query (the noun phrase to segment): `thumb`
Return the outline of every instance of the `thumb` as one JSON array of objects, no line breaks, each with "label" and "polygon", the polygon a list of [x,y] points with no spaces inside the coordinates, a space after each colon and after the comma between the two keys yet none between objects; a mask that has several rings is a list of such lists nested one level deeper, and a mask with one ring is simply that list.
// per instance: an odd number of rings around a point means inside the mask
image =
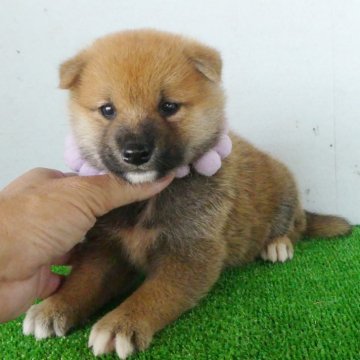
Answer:
[{"label": "thumb", "polygon": [[58,290],[61,284],[62,280],[63,277],[59,275],[52,273],[49,266],[43,266],[40,271],[37,294],[38,298],[43,299],[44,299],[48,297]]},{"label": "thumb", "polygon": [[71,195],[81,199],[81,205],[85,204],[92,213],[97,217],[101,216],[115,208],[123,206],[133,202],[144,200],[153,196],[161,191],[170,184],[174,177],[173,173],[155,182],[139,184],[134,185],[110,174],[105,175],[89,176],[82,176],[70,177],[59,179],[59,181],[64,182],[66,190],[74,193]]}]

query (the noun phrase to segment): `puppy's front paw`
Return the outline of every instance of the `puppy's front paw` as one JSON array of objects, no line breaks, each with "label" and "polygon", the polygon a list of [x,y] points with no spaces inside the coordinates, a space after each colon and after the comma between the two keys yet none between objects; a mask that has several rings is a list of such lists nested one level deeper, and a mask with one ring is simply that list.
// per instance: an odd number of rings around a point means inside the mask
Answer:
[{"label": "puppy's front paw", "polygon": [[75,318],[74,313],[68,305],[52,301],[51,297],[38,304],[33,306],[28,310],[23,323],[23,331],[24,335],[34,335],[38,340],[47,338],[53,336],[64,336],[69,329],[75,325]]},{"label": "puppy's front paw", "polygon": [[143,350],[147,348],[151,341],[153,335],[148,330],[146,325],[138,323],[129,317],[114,310],[96,323],[92,328],[89,339],[89,347],[91,347],[95,356],[96,356],[115,351],[120,359],[125,359],[129,356],[136,350]]},{"label": "puppy's front paw", "polygon": [[270,261],[274,263],[277,262],[284,262],[293,258],[294,251],[293,246],[291,240],[286,236],[284,236],[279,238],[275,239],[263,249],[260,255],[262,259],[266,261]]}]

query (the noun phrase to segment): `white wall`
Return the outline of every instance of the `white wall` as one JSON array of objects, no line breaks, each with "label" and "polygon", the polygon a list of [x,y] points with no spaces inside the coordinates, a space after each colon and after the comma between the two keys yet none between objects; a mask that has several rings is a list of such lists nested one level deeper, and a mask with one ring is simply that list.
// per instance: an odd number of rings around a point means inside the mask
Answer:
[{"label": "white wall", "polygon": [[0,187],[27,169],[38,166],[64,169],[62,158],[63,139],[67,131],[66,94],[57,89],[57,65],[97,37],[106,33],[127,28],[152,27],[191,35],[220,49],[224,60],[224,83],[228,96],[228,117],[233,128],[256,144],[284,161],[296,174],[306,209],[343,214],[354,222],[360,223],[360,88],[360,0],[222,0],[165,1],[157,0],[66,0],[58,1],[36,0],[0,0],[0,161],[2,166]]}]

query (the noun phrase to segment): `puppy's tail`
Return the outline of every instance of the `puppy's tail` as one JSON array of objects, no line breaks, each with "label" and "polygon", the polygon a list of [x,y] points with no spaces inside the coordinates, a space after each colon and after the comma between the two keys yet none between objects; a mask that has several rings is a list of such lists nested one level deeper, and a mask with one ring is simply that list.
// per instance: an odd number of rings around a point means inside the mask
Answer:
[{"label": "puppy's tail", "polygon": [[332,237],[349,234],[352,230],[352,227],[348,221],[341,217],[334,216],[330,215],[322,215],[309,212],[305,211],[306,218],[306,222],[307,226],[304,234],[308,236]]}]

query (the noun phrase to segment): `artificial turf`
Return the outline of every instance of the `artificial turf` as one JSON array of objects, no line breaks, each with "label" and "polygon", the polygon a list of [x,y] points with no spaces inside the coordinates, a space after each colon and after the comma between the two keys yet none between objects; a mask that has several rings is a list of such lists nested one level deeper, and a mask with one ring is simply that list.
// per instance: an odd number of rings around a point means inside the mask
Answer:
[{"label": "artificial turf", "polygon": [[[284,264],[270,264],[259,261],[242,268],[227,269],[209,294],[196,308],[185,314],[174,323],[156,335],[149,349],[142,353],[132,356],[131,359],[266,359],[360,359],[360,227],[356,227],[351,236],[329,240],[315,239],[298,243],[296,247],[294,260]],[[87,346],[90,324],[84,328],[75,330],[66,337],[37,341],[32,337],[23,336],[21,330],[22,317],[12,322],[0,326],[0,359],[90,359],[94,358]],[[115,359],[115,355],[106,355],[103,359]]]}]

